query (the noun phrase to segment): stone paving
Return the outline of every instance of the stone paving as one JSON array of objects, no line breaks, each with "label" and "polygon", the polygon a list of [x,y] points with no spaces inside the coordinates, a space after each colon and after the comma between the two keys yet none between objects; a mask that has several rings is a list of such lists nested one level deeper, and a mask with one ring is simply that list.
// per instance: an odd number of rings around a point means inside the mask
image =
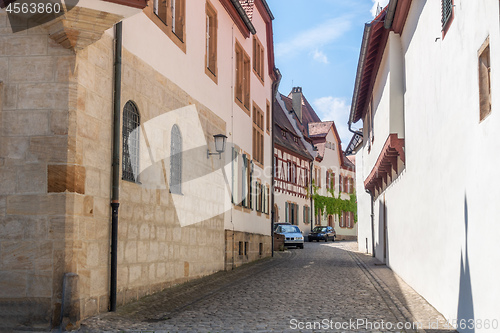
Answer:
[{"label": "stone paving", "polygon": [[[332,243],[306,243],[304,249],[291,249],[277,254],[272,258],[249,264],[229,272],[220,272],[211,276],[174,287],[121,308],[115,313],[108,313],[87,319],[82,324],[80,332],[268,332],[409,332],[446,333],[455,331],[446,327],[444,318],[422,298],[389,269],[372,257],[357,252],[357,242],[336,242]],[[437,330],[434,326],[436,322],[441,323]]]}]

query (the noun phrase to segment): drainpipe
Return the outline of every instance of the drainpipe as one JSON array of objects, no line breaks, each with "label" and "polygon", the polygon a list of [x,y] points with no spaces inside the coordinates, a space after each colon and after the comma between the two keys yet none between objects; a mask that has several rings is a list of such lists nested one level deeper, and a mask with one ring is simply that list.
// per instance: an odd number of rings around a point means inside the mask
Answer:
[{"label": "drainpipe", "polygon": [[271,116],[272,124],[269,126],[271,130],[271,159],[272,163],[270,191],[271,193],[271,254],[274,258],[274,227],[276,212],[274,208],[274,173],[275,168],[274,161],[274,147],[275,143],[274,138],[274,127],[275,101],[279,86],[282,76],[278,68],[274,68],[274,72],[276,76],[272,86],[272,102],[271,106],[272,118]]},{"label": "drainpipe", "polygon": [[118,226],[119,191],[120,145],[120,127],[121,85],[121,67],[122,45],[122,22],[118,22],[115,26],[115,52],[114,75],[114,103],[113,134],[112,178],[112,190],[111,207],[112,211],[111,240],[111,257],[110,288],[110,311],[116,311],[117,285],[117,260]]},{"label": "drainpipe", "polygon": [[310,181],[309,185],[310,189],[310,212],[311,210],[310,217],[310,230],[312,233],[313,229],[313,213],[315,213],[315,210],[313,206],[313,191],[312,182],[313,172],[314,160],[314,156],[313,159],[310,163]]},{"label": "drainpipe", "polygon": [[389,29],[393,26],[392,25],[394,19],[395,11],[397,6],[398,0],[390,0],[388,7],[387,13],[384,22],[384,27],[385,29]]},{"label": "drainpipe", "polygon": [[369,195],[370,193],[371,211],[371,229],[372,247],[372,257],[375,257],[375,253],[374,236],[374,198],[373,193],[369,190],[365,190]]}]

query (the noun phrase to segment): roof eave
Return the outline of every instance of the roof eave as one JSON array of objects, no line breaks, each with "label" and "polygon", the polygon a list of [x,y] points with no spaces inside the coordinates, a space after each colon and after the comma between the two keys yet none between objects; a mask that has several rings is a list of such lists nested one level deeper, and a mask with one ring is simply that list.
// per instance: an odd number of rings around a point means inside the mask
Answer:
[{"label": "roof eave", "polygon": [[255,27],[254,27],[245,11],[242,6],[239,0],[231,0],[232,3],[238,12],[238,13],[244,22],[246,26],[251,33],[255,35],[256,33]]},{"label": "roof eave", "polygon": [[367,50],[368,49],[371,32],[372,27],[372,23],[366,23],[365,25],[362,42],[358,64],[354,89],[352,102],[351,103],[351,108],[350,112],[349,123],[356,123],[359,119],[355,119],[355,112],[357,108],[358,96],[363,74],[366,56]]}]

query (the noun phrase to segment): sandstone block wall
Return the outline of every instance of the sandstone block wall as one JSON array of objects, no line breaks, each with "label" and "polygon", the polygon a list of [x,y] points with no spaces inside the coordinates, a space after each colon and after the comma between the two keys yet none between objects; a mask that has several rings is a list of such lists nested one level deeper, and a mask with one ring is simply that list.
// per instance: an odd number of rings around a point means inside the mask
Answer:
[{"label": "sandstone block wall", "polygon": [[225,238],[226,242],[225,253],[225,269],[230,270],[249,262],[271,256],[271,251],[272,241],[271,236],[248,233],[230,230],[225,230]]},{"label": "sandstone block wall", "polygon": [[[98,41],[76,52],[64,48],[49,38],[45,30],[37,28],[11,34],[5,14],[0,14],[0,290],[0,327],[12,327],[20,324],[45,327],[58,324],[60,320],[64,273],[78,274],[76,292],[69,298],[78,300],[74,306],[82,318],[107,310],[109,302],[109,280],[112,111],[113,39],[106,34]],[[119,216],[118,273],[118,304],[125,303],[174,284],[224,269],[225,238],[223,216],[219,215],[192,225],[181,228],[168,189],[151,189],[126,181],[120,181],[121,198]],[[122,107],[130,99],[138,106],[143,123],[161,114],[190,105],[196,105],[206,138],[213,141],[212,134],[225,133],[225,122],[138,58],[124,50],[123,67]],[[193,161],[184,161],[183,174],[189,177],[192,170],[214,170],[213,159],[206,159],[206,154]],[[209,198],[210,193],[199,193]]]},{"label": "sandstone block wall", "polygon": [[69,111],[75,108],[74,92],[76,92],[74,71],[75,57],[71,51],[64,49],[50,39],[45,31],[38,27],[12,34],[6,14],[0,12],[0,210],[0,322],[3,327],[21,322],[30,325],[42,324],[45,328],[59,315],[61,299],[63,271],[71,270],[72,252],[67,249],[79,248],[80,244],[74,242],[73,235],[82,231],[77,219],[68,219],[68,206],[74,200],[64,191],[48,192],[48,170],[51,166],[63,164],[77,165],[76,156],[70,147],[74,145],[68,134],[70,127]]}]

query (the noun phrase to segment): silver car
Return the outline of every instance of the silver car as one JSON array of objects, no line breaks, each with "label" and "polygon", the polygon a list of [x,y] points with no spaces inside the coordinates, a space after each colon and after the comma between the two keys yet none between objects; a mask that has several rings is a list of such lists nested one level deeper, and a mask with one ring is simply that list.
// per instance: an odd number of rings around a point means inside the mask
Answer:
[{"label": "silver car", "polygon": [[304,248],[304,238],[301,231],[300,230],[297,226],[291,225],[282,225],[278,226],[275,232],[278,234],[282,234],[285,238],[284,243],[285,246],[295,246],[302,249]]}]

